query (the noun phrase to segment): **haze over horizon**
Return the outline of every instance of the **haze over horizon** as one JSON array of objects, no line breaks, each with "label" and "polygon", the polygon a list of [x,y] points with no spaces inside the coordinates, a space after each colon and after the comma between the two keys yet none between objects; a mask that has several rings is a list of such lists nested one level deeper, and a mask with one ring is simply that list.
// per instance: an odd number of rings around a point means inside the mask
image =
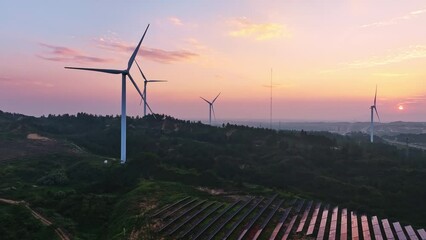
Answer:
[{"label": "haze over horizon", "polygon": [[[426,32],[421,29],[426,22],[426,2],[419,0],[400,2],[356,0],[337,1],[253,1],[127,1],[121,2],[81,1],[46,1],[40,2],[4,0],[0,4],[0,27],[3,32],[0,44],[0,110],[38,116],[42,115],[84,112],[95,114],[120,114],[121,81],[116,76],[90,72],[65,70],[64,66],[107,68],[124,68],[130,55],[141,36],[147,24],[151,24],[137,59],[149,79],[166,79],[169,83],[148,85],[148,100],[155,113],[162,113],[184,119],[207,119],[209,107],[199,97],[212,98],[222,92],[215,105],[217,119],[245,119],[250,120],[269,119],[269,93],[270,69],[273,69],[274,122],[284,119],[291,121],[369,121],[376,83],[378,87],[378,111],[383,122],[400,121],[426,121]],[[137,92],[128,83],[127,106],[129,115],[141,115],[143,111]],[[133,65],[132,73],[139,86],[143,86],[142,79]]]}]

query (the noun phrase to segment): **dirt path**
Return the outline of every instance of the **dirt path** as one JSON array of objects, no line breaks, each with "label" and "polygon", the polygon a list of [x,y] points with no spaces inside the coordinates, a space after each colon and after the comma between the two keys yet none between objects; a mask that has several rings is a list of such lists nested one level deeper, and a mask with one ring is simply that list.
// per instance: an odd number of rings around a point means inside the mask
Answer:
[{"label": "dirt path", "polygon": [[[28,203],[24,201],[18,201],[7,199],[0,198],[0,202],[1,202],[12,205],[22,205],[28,209],[34,217],[35,218],[40,221],[43,225],[50,226],[53,224],[52,222],[48,220],[39,213],[35,211],[31,208],[30,207]],[[54,229],[55,232],[61,240],[71,240],[71,239],[61,228],[57,227]]]}]

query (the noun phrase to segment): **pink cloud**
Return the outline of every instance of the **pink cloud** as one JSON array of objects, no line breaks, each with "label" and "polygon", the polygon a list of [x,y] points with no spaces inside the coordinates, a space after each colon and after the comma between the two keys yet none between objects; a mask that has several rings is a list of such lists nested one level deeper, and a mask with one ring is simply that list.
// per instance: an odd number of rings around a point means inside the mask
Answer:
[{"label": "pink cloud", "polygon": [[[171,51],[154,48],[144,47],[140,47],[139,54],[144,58],[154,61],[167,64],[174,62],[184,61],[199,56],[198,54],[187,50],[179,50]],[[115,41],[107,41],[101,37],[100,39],[96,40],[98,47],[110,50],[129,53],[133,52],[135,46],[126,44],[126,43]]]},{"label": "pink cloud", "polygon": [[108,59],[89,56],[77,50],[65,47],[52,45],[43,43],[40,43],[41,46],[44,47],[45,51],[44,53],[36,55],[40,58],[51,61],[67,62],[84,63],[94,63],[92,62],[99,63],[108,62],[112,60]]},{"label": "pink cloud", "polygon": [[169,20],[173,25],[175,25],[179,26],[183,25],[182,20],[176,17],[170,17]]}]

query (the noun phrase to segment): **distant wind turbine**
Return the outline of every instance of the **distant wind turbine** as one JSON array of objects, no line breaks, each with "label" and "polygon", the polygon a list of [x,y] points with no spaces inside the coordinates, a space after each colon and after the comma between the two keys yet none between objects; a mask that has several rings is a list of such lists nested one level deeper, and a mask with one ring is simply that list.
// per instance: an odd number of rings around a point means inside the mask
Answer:
[{"label": "distant wind turbine", "polygon": [[167,80],[147,80],[147,79],[141,69],[139,65],[135,59],[135,62],[144,80],[144,88],[143,92],[144,98],[144,116],[146,116],[147,100],[147,84],[150,82],[167,82]]},{"label": "distant wind turbine", "polygon": [[376,84],[376,88],[374,100],[374,104],[371,106],[370,105],[371,115],[370,132],[370,140],[372,144],[374,140],[374,111],[375,111],[379,121],[380,121],[380,118],[377,109],[376,105],[377,91],[377,86]]},{"label": "distant wind turbine", "polygon": [[[126,161],[126,77],[130,77],[129,78],[143,100],[144,96],[138,87],[136,83],[130,74],[130,70],[144,38],[150,25],[148,24],[144,33],[141,39],[135,49],[128,62],[127,68],[123,70],[111,69],[86,68],[72,67],[64,67],[67,69],[73,69],[80,70],[93,71],[111,74],[122,74],[122,85],[121,106],[121,162],[123,165]],[[153,112],[152,111],[148,104],[149,111]]]},{"label": "distant wind turbine", "polygon": [[215,119],[216,119],[214,109],[213,103],[214,105],[214,103],[221,93],[220,93],[214,98],[215,99],[211,102],[202,97],[199,97],[209,104],[209,123],[211,126],[211,117],[212,111]]}]

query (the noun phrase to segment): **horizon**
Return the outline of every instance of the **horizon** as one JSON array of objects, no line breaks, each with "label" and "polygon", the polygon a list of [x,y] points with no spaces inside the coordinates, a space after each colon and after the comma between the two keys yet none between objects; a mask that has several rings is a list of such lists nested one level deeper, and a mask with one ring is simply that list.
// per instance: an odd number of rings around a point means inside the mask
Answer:
[{"label": "horizon", "polygon": [[[370,121],[337,121],[322,119],[315,120],[291,119],[275,119],[271,122],[274,124],[286,123],[293,124],[302,124],[304,123],[309,124],[314,123],[321,124],[344,123],[355,124],[353,123],[370,124]],[[255,119],[229,118],[225,119],[223,118],[217,118],[216,120],[212,120],[212,126],[216,126],[228,123],[232,124],[255,123],[265,123],[266,129],[270,123],[270,120],[266,118],[262,119]],[[79,112],[75,113],[50,114],[56,116],[66,115],[75,116],[80,113],[85,114],[93,115],[97,117],[105,117],[107,116],[118,117],[122,116],[119,114],[95,114],[87,112]],[[200,121],[201,122],[208,125],[208,118],[178,118],[174,116],[160,113],[154,113],[159,115],[163,115],[174,118],[178,120],[196,122]],[[4,111],[0,108],[0,112],[11,114],[15,114],[22,115],[29,117],[34,117],[39,118],[44,117],[48,117],[49,114],[33,115],[29,115],[17,112],[10,112]],[[383,121],[379,122],[375,122],[375,125],[396,123],[400,122],[405,123],[426,123],[426,121],[388,121],[386,122]],[[139,115],[127,115],[127,117],[132,118],[138,117],[142,118],[145,116]]]},{"label": "horizon", "polygon": [[[215,104],[216,119],[256,121],[263,119],[269,122],[269,99],[270,69],[273,68],[273,122],[368,122],[376,84],[378,85],[377,107],[383,123],[399,121],[408,122],[426,122],[426,87],[423,82],[426,77],[426,33],[418,29],[426,20],[426,2],[418,0],[409,2],[365,1],[313,1],[309,3],[273,0],[260,2],[239,0],[231,2],[225,1],[167,3],[169,7],[164,9],[164,2],[147,1],[119,3],[101,3],[97,1],[29,2],[3,1],[0,6],[5,11],[0,17],[0,25],[5,32],[0,42],[0,109],[6,112],[14,112],[35,116],[83,112],[106,115],[119,115],[121,86],[118,77],[97,73],[67,70],[64,66],[107,68],[124,67],[147,25],[152,24],[136,58],[149,79],[164,79],[170,82],[148,85],[148,102],[155,113],[169,115],[180,119],[201,120],[208,118],[208,107],[199,97],[210,99],[222,92]],[[133,86],[127,83],[127,107],[129,116],[141,115],[143,106]],[[140,88],[144,85],[135,65],[131,71]]]}]

